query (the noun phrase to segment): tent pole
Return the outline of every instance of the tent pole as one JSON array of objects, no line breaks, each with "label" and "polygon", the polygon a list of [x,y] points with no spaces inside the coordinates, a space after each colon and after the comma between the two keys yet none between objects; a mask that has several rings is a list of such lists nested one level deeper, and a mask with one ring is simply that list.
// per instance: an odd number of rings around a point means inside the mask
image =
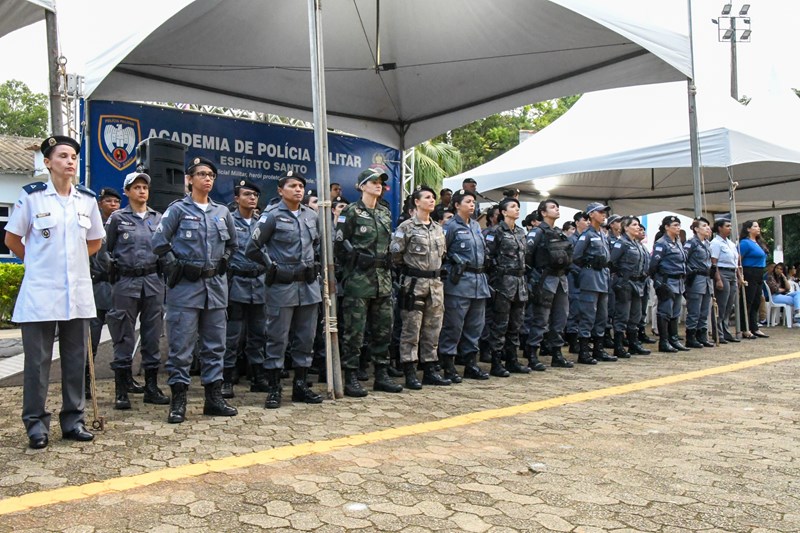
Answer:
[{"label": "tent pole", "polygon": [[332,221],[331,209],[327,127],[322,26],[321,0],[308,0],[308,8],[314,124],[315,142],[315,156],[317,171],[317,184],[320,210],[319,225],[321,234],[323,273],[323,304],[325,315],[325,340],[328,393],[329,399],[343,398],[343,390],[339,349],[333,248],[331,227]]},{"label": "tent pole", "polygon": [[773,262],[778,263],[784,261],[783,242],[782,215],[777,215],[773,217],[774,246],[773,258]]},{"label": "tent pole", "polygon": [[[739,182],[734,182],[729,166],[727,170],[729,181],[729,203],[731,226],[731,233],[730,238],[736,245],[738,251],[738,223],[736,211],[735,191]],[[736,329],[737,334],[742,333],[741,325],[739,292],[742,292],[737,289],[737,294],[734,300],[734,309]],[[737,267],[737,288],[739,284],[739,270]]]},{"label": "tent pole", "polygon": [[687,79],[688,104],[690,133],[690,145],[693,180],[693,193],[694,215],[696,218],[702,216],[702,195],[699,153],[698,126],[697,121],[696,98],[696,87],[693,80],[694,72],[692,5],[692,0],[687,0],[689,44],[689,48],[691,61],[692,77]]}]

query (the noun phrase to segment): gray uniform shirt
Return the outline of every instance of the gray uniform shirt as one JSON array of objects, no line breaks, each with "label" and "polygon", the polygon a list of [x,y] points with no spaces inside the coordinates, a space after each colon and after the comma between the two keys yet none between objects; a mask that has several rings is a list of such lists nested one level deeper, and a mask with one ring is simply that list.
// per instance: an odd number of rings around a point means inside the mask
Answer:
[{"label": "gray uniform shirt", "polygon": [[[546,233],[554,232],[559,235],[563,233],[557,228],[551,228],[544,220],[539,226],[531,229],[528,233],[526,239],[526,249],[528,263],[532,266],[532,280],[535,285],[542,275],[545,269],[537,268],[536,261],[537,249],[543,246],[547,246],[546,237]],[[571,264],[562,275],[557,275],[548,270],[540,284],[541,288],[549,292],[553,293],[557,292],[559,284],[565,293],[569,292],[566,273],[571,266]]]},{"label": "gray uniform shirt", "polygon": [[667,283],[668,287],[676,294],[683,294],[684,290],[684,279],[677,276],[686,274],[686,255],[684,249],[679,240],[674,241],[665,235],[654,243],[654,246],[649,271],[655,282],[659,280]]},{"label": "gray uniform shirt", "polygon": [[[446,249],[446,264],[448,269],[458,262],[474,267],[479,268],[484,266],[486,249],[480,226],[476,221],[471,219],[466,224],[460,216],[456,215],[444,225]],[[476,299],[490,298],[490,293],[487,275],[483,273],[469,272],[465,271],[458,284],[453,284],[448,275],[444,282],[444,291],[446,295],[459,296]]]},{"label": "gray uniform shirt", "polygon": [[707,240],[701,240],[696,236],[685,243],[684,248],[686,253],[687,275],[686,291],[701,294],[708,294],[712,293],[714,289],[713,280],[709,275],[711,264],[711,245]]},{"label": "gray uniform shirt", "polygon": [[595,230],[593,226],[589,226],[587,230],[578,237],[573,256],[573,262],[582,267],[578,277],[580,291],[609,292],[609,268],[596,269],[591,266],[594,259],[598,257],[603,258],[607,264],[610,258],[610,254],[607,237],[600,231]]},{"label": "gray uniform shirt", "polygon": [[[161,214],[153,209],[148,207],[143,219],[132,211],[130,204],[124,208],[116,211],[110,216],[106,223],[106,242],[107,250],[116,261],[118,271],[129,271],[138,269],[155,267],[158,257],[153,251],[153,238],[161,218]],[[158,273],[154,272],[143,276],[130,276],[120,275],[119,279],[113,289],[115,294],[135,298],[141,297],[143,289],[146,297],[163,294],[164,284]]]},{"label": "gray uniform shirt", "polygon": [[[266,301],[265,270],[263,265],[249,258],[245,254],[246,249],[256,225],[257,220],[253,220],[248,224],[238,209],[232,213],[234,222],[237,244],[237,249],[230,259],[228,275],[229,287],[229,301],[251,304],[264,304]],[[252,274],[260,272],[257,277],[247,277],[236,275],[237,271]]]},{"label": "gray uniform shirt", "polygon": [[[643,296],[646,279],[649,263],[649,254],[642,244],[637,240],[630,239],[627,234],[623,234],[622,236],[616,239],[611,248],[610,257],[610,261],[613,265],[616,273],[616,283],[623,284],[629,284],[632,288],[639,296]],[[615,285],[616,288],[622,285]]]},{"label": "gray uniform shirt", "polygon": [[[250,259],[261,263],[269,267],[274,263],[278,266],[289,269],[297,269],[314,266],[316,253],[320,244],[317,213],[304,205],[299,205],[299,212],[296,217],[282,200],[276,204],[267,208],[259,220],[248,243],[245,255]],[[268,306],[283,307],[294,307],[322,302],[319,282],[294,281],[290,283],[274,283],[265,289]]]},{"label": "gray uniform shirt", "polygon": [[[171,204],[164,213],[153,237],[153,251],[160,256],[165,254],[171,250],[179,261],[190,263],[205,269],[215,269],[223,255],[230,257],[237,248],[236,240],[232,238],[235,231],[233,218],[228,208],[209,199],[209,204],[205,212],[195,204],[189,194],[182,199],[177,200]],[[166,304],[183,307],[216,309],[228,307],[228,288],[226,275],[208,277],[192,282],[183,278],[174,287],[167,290]]]}]

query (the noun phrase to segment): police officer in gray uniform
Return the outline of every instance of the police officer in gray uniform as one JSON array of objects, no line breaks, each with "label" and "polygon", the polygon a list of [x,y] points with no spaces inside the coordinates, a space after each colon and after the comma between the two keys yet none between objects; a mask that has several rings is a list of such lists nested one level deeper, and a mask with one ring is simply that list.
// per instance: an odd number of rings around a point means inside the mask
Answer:
[{"label": "police officer in gray uniform", "polygon": [[472,217],[477,201],[474,193],[461,189],[455,193],[451,202],[456,211],[455,216],[444,225],[446,249],[445,264],[447,275],[444,281],[444,306],[447,311],[444,315],[442,328],[439,339],[439,357],[443,364],[446,379],[456,383],[461,382],[454,365],[455,355],[461,355],[465,365],[464,378],[480,380],[489,379],[489,375],[477,365],[478,344],[485,321],[486,302],[490,295],[488,280],[484,267],[485,255],[485,244],[480,226]]},{"label": "police officer in gray uniform", "polygon": [[[651,353],[640,344],[638,338],[638,325],[641,318],[642,308],[641,302],[646,286],[647,272],[649,264],[649,254],[640,241],[640,222],[637,217],[627,216],[621,219],[622,234],[611,247],[610,260],[612,274],[612,289],[615,294],[614,317],[614,356],[619,357],[630,357],[630,354],[647,355]],[[627,334],[628,350],[624,347],[623,338]]]},{"label": "police officer in gray uniform", "polygon": [[555,226],[555,222],[560,216],[560,207],[557,201],[549,199],[541,202],[537,209],[541,222],[528,233],[527,238],[526,261],[529,267],[532,285],[532,317],[528,340],[529,367],[538,371],[544,371],[546,366],[538,360],[537,353],[541,345],[545,343],[552,358],[551,367],[572,368],[573,363],[564,359],[560,349],[564,344],[561,334],[565,328],[569,311],[567,271],[572,262],[573,245],[560,229]]},{"label": "police officer in gray uniform", "polygon": [[278,179],[279,202],[267,208],[260,218],[245,251],[247,258],[266,266],[266,333],[267,339],[264,366],[266,370],[268,387],[265,409],[279,408],[281,404],[280,376],[288,344],[291,338],[291,354],[294,371],[292,401],[316,404],[322,402],[322,397],[308,387],[307,373],[312,361],[312,354],[319,304],[322,300],[318,278],[320,267],[318,260],[320,242],[317,213],[302,204],[306,182],[305,176],[290,170]]},{"label": "police officer in gray uniform", "polygon": [[133,359],[135,347],[135,328],[137,315],[140,319],[140,330],[142,365],[145,371],[144,403],[164,405],[170,401],[157,386],[157,377],[160,361],[159,341],[161,336],[164,293],[164,284],[158,273],[158,256],[153,253],[153,237],[162,215],[147,205],[151,178],[147,173],[133,172],[125,177],[123,188],[130,205],[113,213],[106,223],[106,246],[111,258],[109,276],[113,286],[113,307],[106,316],[114,347],[114,356],[111,367],[115,375],[115,409],[131,409],[131,404],[128,395],[128,384],[131,380]]},{"label": "police officer in gray uniform", "polygon": [[708,339],[708,319],[714,287],[711,275],[711,250],[710,239],[712,232],[708,220],[700,216],[692,221],[691,228],[695,235],[684,244],[687,258],[686,298],[687,302],[686,333],[686,346],[692,348],[715,347]]},{"label": "police officer in gray uniform", "polygon": [[[614,318],[614,311],[616,303],[616,293],[613,289],[613,274],[609,268],[609,284],[608,307],[608,318],[604,335],[604,347],[609,348],[614,348],[613,336],[614,328],[613,324]],[[617,241],[621,238],[622,234],[621,224],[622,216],[616,214],[612,214],[608,216],[604,229],[608,238],[609,251],[611,251]]]},{"label": "police officer in gray uniform", "polygon": [[[580,301],[579,303],[580,290],[578,280],[582,268],[573,262],[570,266],[567,273],[568,289],[569,312],[567,320],[565,339],[569,347],[569,353],[579,353],[578,341]],[[576,212],[573,218],[576,228],[569,239],[573,246],[573,251],[581,234],[586,231],[589,225],[588,215],[582,212]]]},{"label": "police officer in gray uniform", "polygon": [[267,392],[264,365],[264,353],[266,341],[265,330],[265,305],[266,301],[265,272],[263,265],[246,257],[245,251],[256,225],[253,219],[260,194],[260,188],[254,183],[248,180],[238,180],[234,187],[234,201],[237,207],[232,214],[236,231],[237,249],[231,257],[228,272],[228,314],[226,350],[224,362],[222,395],[226,398],[234,397],[233,378],[241,337],[245,335],[245,343],[244,352],[250,366],[251,376],[250,392]]},{"label": "police officer in gray uniform", "polygon": [[185,419],[186,404],[193,350],[199,334],[198,356],[201,364],[201,381],[205,389],[204,415],[233,416],[239,413],[222,398],[222,374],[225,345],[228,287],[226,275],[229,259],[237,247],[233,218],[227,207],[210,199],[209,195],[217,175],[217,169],[213,162],[203,157],[193,157],[187,166],[186,177],[189,193],[184,198],[174,201],[165,211],[153,239],[153,252],[162,256],[168,289],[166,297],[166,320],[169,351],[167,366],[172,397],[168,418],[168,423],[182,423]]},{"label": "police officer in gray uniform", "polygon": [[[578,362],[582,364],[595,364],[599,361],[614,362],[617,358],[605,352],[603,343],[608,311],[609,271],[607,267],[610,256],[607,238],[600,228],[606,219],[609,207],[597,202],[593,202],[587,205],[585,212],[589,217],[590,225],[578,239],[572,261],[581,268],[578,278],[578,284],[580,288],[579,307],[579,355]],[[590,337],[594,346],[590,352],[589,348]]]},{"label": "police officer in gray uniform", "polygon": [[680,223],[678,217],[670,215],[663,219],[660,231],[654,244],[649,272],[653,279],[655,291],[658,298],[657,315],[658,321],[659,343],[659,352],[672,353],[689,350],[680,341],[678,337],[678,320],[681,311],[683,294],[685,287],[684,280],[686,273],[686,254],[679,239]]}]

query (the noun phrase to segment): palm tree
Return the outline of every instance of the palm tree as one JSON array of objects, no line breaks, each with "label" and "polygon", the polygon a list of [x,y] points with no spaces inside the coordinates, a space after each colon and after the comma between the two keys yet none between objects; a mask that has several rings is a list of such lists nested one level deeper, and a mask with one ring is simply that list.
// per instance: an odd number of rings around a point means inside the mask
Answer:
[{"label": "palm tree", "polygon": [[414,171],[415,185],[427,185],[438,193],[442,186],[443,178],[459,174],[462,168],[462,158],[459,150],[446,142],[438,141],[434,139],[421,143],[414,148]]}]

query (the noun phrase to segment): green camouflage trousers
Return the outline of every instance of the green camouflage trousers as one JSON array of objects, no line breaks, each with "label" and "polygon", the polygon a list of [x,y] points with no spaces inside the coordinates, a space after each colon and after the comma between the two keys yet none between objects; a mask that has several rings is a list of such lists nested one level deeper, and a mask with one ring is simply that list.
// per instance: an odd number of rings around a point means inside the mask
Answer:
[{"label": "green camouflage trousers", "polygon": [[347,297],[341,297],[341,363],[343,368],[354,370],[359,367],[359,356],[365,335],[365,331],[368,327],[367,339],[372,362],[377,366],[389,364],[389,347],[393,322],[391,296],[371,298]]}]

